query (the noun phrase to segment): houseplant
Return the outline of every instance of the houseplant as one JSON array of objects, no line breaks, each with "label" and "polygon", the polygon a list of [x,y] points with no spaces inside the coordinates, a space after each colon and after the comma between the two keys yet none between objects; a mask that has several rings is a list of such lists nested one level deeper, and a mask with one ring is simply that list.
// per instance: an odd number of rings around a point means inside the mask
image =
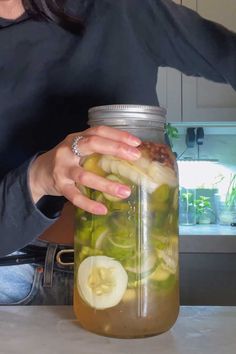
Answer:
[{"label": "houseplant", "polygon": [[213,222],[214,218],[214,213],[210,199],[210,197],[209,197],[201,195],[195,200],[197,218],[197,222],[200,224],[209,224]]},{"label": "houseplant", "polygon": [[231,224],[236,222],[236,174],[232,173],[230,177],[230,181],[227,190],[225,198],[222,202],[218,196],[217,203],[217,208],[218,220],[219,224],[224,225],[231,225]]},{"label": "houseplant", "polygon": [[229,225],[236,222],[236,174],[232,173],[230,177],[230,179],[226,194],[224,200],[220,199],[220,196],[216,196],[216,203],[218,219],[219,224],[224,225]]},{"label": "houseplant", "polygon": [[179,209],[179,221],[180,225],[184,225],[188,226],[197,224],[196,223],[196,203],[195,205],[196,197],[196,190],[194,189],[187,189],[182,187],[181,189],[180,187]]},{"label": "houseplant", "polygon": [[236,204],[236,174],[231,174],[230,182],[229,185],[226,196],[226,200],[225,202],[228,208],[234,208]]}]

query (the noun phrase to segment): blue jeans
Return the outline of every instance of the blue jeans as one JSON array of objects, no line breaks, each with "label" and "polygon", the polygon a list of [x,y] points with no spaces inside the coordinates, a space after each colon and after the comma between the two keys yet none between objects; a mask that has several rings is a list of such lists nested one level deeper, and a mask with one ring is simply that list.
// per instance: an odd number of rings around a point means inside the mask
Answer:
[{"label": "blue jeans", "polygon": [[54,270],[52,274],[52,284],[45,287],[45,272],[49,271],[41,266],[26,264],[24,265],[4,266],[0,266],[0,305],[71,305],[73,301],[73,271],[63,270]]}]

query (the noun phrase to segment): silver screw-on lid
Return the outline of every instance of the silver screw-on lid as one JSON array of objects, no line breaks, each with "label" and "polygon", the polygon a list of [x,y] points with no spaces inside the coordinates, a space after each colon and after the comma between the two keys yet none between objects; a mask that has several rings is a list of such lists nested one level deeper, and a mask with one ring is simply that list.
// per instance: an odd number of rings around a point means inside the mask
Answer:
[{"label": "silver screw-on lid", "polygon": [[88,111],[88,118],[89,116],[88,125],[117,125],[121,126],[130,124],[135,122],[140,123],[151,125],[164,125],[166,121],[166,110],[162,107],[156,106],[124,104],[117,104],[113,105],[108,105],[93,107]]}]

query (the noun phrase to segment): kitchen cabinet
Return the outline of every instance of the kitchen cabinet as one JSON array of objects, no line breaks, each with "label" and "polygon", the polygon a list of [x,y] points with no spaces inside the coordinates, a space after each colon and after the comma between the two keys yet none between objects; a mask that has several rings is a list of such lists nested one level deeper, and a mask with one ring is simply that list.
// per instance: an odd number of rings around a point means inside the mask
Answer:
[{"label": "kitchen cabinet", "polygon": [[157,90],[157,94],[160,106],[164,107],[167,111],[167,120],[170,122],[180,122],[182,118],[182,101],[181,78],[181,73],[175,69],[169,68],[164,68],[160,67],[158,71]]},{"label": "kitchen cabinet", "polygon": [[[216,83],[205,79],[187,76],[182,74],[175,70],[167,68],[160,68],[157,86],[157,92],[159,99],[160,105],[164,106],[167,110],[167,117],[170,122],[222,122],[236,122],[236,93],[229,85]],[[182,4],[196,11],[204,17],[222,24],[231,30],[236,31],[235,13],[236,13],[236,0],[225,0],[223,3],[222,0],[182,0]],[[180,1],[175,1],[179,3]]]},{"label": "kitchen cabinet", "polygon": [[[166,68],[160,67],[158,71],[157,90],[157,94],[160,106],[161,106],[167,109],[167,120],[173,122],[180,122],[182,118],[182,104],[181,106],[182,101],[181,78],[181,73],[177,70],[170,68]],[[182,0],[174,0],[174,2],[180,4]]]},{"label": "kitchen cabinet", "polygon": [[235,227],[214,225],[198,225],[198,227],[188,226],[180,226],[180,299],[182,305],[196,305],[200,306],[208,305],[221,306],[236,305],[236,232]]},{"label": "kitchen cabinet", "polygon": [[[236,93],[229,85],[216,83],[200,78],[187,77],[186,75],[182,75],[182,83],[183,113],[182,120],[185,121],[236,121]],[[236,23],[235,19],[236,7],[236,0],[230,0],[182,0],[182,4],[196,10],[201,16],[220,23],[230,29],[236,31]]]}]

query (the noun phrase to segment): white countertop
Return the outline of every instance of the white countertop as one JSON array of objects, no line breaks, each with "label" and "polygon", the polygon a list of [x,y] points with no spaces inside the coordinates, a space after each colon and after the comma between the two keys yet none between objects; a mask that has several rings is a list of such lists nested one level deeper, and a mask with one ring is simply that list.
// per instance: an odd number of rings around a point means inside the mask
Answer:
[{"label": "white countertop", "polygon": [[80,328],[74,316],[72,307],[68,306],[0,306],[0,354],[36,354],[236,354],[236,307],[182,307],[177,321],[170,331],[158,336],[148,338],[127,340],[128,339],[115,339],[96,335],[88,332]]}]

